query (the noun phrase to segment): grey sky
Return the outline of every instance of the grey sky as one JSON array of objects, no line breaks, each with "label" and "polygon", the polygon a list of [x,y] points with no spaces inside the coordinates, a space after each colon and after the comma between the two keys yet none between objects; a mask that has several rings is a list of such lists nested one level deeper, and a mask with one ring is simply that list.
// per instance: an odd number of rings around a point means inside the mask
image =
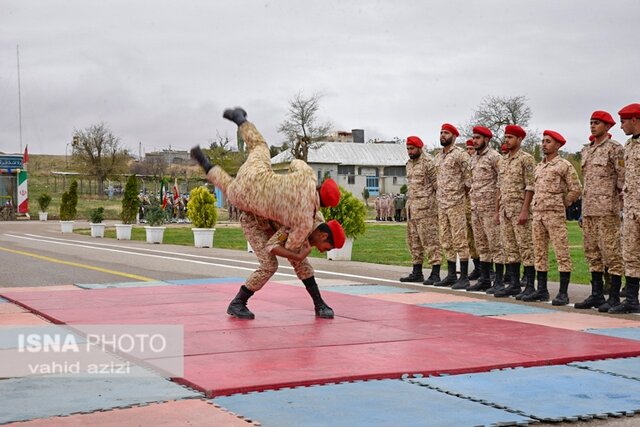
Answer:
[{"label": "grey sky", "polygon": [[[322,93],[320,118],[332,121],[337,129],[365,128],[365,139],[419,136],[428,144],[435,147],[442,122],[465,123],[485,95],[527,96],[534,115],[530,128],[559,130],[568,140],[567,149],[575,152],[587,140],[590,112],[600,108],[615,114],[624,105],[640,101],[637,81],[640,64],[637,21],[640,16],[639,0],[594,1],[531,0],[439,1],[232,1],[0,0],[0,152],[19,152],[19,141],[16,45],[20,45],[23,145],[28,144],[30,153],[63,154],[73,131],[103,121],[137,155],[139,141],[147,152],[170,147],[186,149],[197,143],[204,145],[218,133],[235,136],[235,126],[221,118],[224,108],[241,104],[271,144],[279,146],[283,138],[276,130],[285,115],[289,99],[301,90],[303,94]],[[618,125],[612,130],[617,141],[626,140]]]}]

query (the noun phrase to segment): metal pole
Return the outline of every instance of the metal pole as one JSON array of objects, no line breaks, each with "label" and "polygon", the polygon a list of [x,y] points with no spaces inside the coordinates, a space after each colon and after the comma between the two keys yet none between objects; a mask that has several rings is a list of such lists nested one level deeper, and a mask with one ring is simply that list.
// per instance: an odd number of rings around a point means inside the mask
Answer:
[{"label": "metal pole", "polygon": [[19,153],[23,152],[22,146],[23,142],[22,131],[22,124],[21,101],[21,94],[20,73],[19,50],[19,45],[17,45],[17,66],[18,86],[18,90],[19,112],[19,128],[20,144],[20,148]]}]

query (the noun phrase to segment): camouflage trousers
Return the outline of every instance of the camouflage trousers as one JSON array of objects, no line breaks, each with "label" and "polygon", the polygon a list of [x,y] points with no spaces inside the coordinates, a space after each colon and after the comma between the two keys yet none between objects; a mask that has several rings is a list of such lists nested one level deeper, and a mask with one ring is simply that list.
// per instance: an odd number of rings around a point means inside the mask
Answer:
[{"label": "camouflage trousers", "polygon": [[470,257],[474,259],[479,258],[479,256],[476,245],[474,231],[472,224],[472,211],[469,205],[466,210],[467,226],[467,237]]},{"label": "camouflage trousers", "polygon": [[535,269],[538,271],[548,271],[549,243],[551,241],[556,256],[559,272],[571,272],[572,268],[572,263],[569,252],[568,237],[565,212],[547,211],[534,213],[532,223],[533,241],[535,261]]},{"label": "camouflage trousers", "polygon": [[[255,292],[261,289],[276,272],[278,268],[278,262],[277,257],[265,249],[268,241],[275,233],[270,221],[246,212],[241,213],[239,220],[246,238],[258,259],[259,263],[258,269],[252,273],[244,284],[248,289]],[[306,258],[300,262],[289,261],[294,269],[297,276],[301,281],[314,276],[314,270]]]},{"label": "camouflage trousers", "polygon": [[504,209],[500,215],[500,229],[501,241],[503,249],[503,259],[505,263],[521,263],[525,266],[534,266],[531,220],[530,218],[524,225],[518,224],[518,215],[506,216]]},{"label": "camouflage trousers", "polygon": [[448,261],[456,261],[456,254],[462,260],[468,260],[470,255],[469,251],[467,231],[468,223],[465,210],[465,204],[446,209],[439,208],[438,210],[440,243],[443,250]]},{"label": "camouflage trousers", "polygon": [[584,249],[585,257],[589,264],[591,272],[603,272],[607,267],[609,274],[621,276],[624,275],[624,265],[622,256],[621,241],[621,221],[619,215],[608,215],[604,216],[584,216],[582,226],[584,238]]},{"label": "camouflage trousers", "polygon": [[473,227],[473,233],[478,254],[480,261],[487,262],[504,263],[502,255],[502,247],[500,239],[500,234],[499,227],[495,224],[494,211],[484,211],[472,210],[471,223]]},{"label": "camouflage trousers", "polygon": [[627,277],[640,278],[640,211],[637,209],[629,209],[625,206],[624,210],[623,229],[623,255],[625,266],[625,274]]},{"label": "camouflage trousers", "polygon": [[412,264],[423,264],[425,253],[428,257],[428,261],[430,265],[437,265],[441,264],[441,254],[440,243],[438,233],[438,223],[437,214],[434,212],[432,216],[418,219],[408,219],[407,226],[407,243],[412,259]]}]

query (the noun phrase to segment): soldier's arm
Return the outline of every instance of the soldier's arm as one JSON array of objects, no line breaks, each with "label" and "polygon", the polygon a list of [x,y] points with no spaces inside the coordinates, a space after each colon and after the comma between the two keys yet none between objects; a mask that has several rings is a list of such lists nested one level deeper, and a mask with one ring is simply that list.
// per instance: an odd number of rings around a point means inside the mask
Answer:
[{"label": "soldier's arm", "polygon": [[566,182],[568,191],[565,198],[564,202],[566,207],[570,206],[581,197],[582,191],[578,176],[575,168],[570,164],[568,164],[563,178]]},{"label": "soldier's arm", "polygon": [[501,196],[500,189],[498,186],[496,194],[495,213],[495,221],[496,225],[500,225],[500,214],[499,216],[500,210],[500,202]]},{"label": "soldier's arm", "polygon": [[468,194],[472,184],[472,180],[470,164],[470,157],[466,152],[461,153],[459,164],[461,172],[463,179],[465,190]]},{"label": "soldier's arm", "polygon": [[624,149],[621,145],[617,145],[612,153],[612,161],[614,165],[614,169],[616,174],[616,187],[618,194],[621,203],[623,203],[623,193],[622,193],[624,186],[625,174],[624,153]]},{"label": "soldier's arm", "polygon": [[307,257],[311,250],[310,245],[305,245],[297,250],[285,248],[284,244],[288,241],[289,231],[286,227],[281,227],[268,241],[266,245],[266,250],[270,252],[271,254],[289,259],[295,261],[301,261]]},{"label": "soldier's arm", "polygon": [[532,157],[527,157],[523,164],[523,175],[525,187],[525,193],[524,200],[519,217],[519,224],[522,225],[526,223],[528,219],[529,213],[529,208],[533,197],[534,187],[534,176],[535,162]]}]

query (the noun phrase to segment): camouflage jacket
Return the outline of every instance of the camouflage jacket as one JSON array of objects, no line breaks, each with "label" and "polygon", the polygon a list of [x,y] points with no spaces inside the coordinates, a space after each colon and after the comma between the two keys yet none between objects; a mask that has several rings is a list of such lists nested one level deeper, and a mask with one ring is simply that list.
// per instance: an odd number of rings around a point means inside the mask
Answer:
[{"label": "camouflage jacket", "polygon": [[439,209],[446,209],[464,204],[467,191],[471,186],[471,172],[469,163],[470,158],[466,151],[459,147],[455,146],[446,154],[443,150],[437,154],[435,161],[437,172],[437,200]]},{"label": "camouflage jacket", "polygon": [[495,212],[497,189],[497,183],[499,171],[499,166],[502,156],[495,150],[487,147],[483,153],[477,153],[471,157],[471,167],[472,181],[470,195],[472,210]]},{"label": "camouflage jacket", "polygon": [[565,212],[565,208],[574,203],[581,196],[581,186],[575,169],[570,162],[558,156],[549,162],[543,161],[536,166],[534,174],[534,192],[532,204],[532,208],[533,212],[554,211]]},{"label": "camouflage jacket", "polygon": [[418,159],[409,159],[406,164],[406,168],[408,188],[408,197],[406,201],[406,211],[408,219],[421,219],[433,214],[436,209],[436,199],[437,181],[436,168],[432,156],[423,151],[421,155]]},{"label": "camouflage jacket", "polygon": [[535,162],[534,157],[520,149],[513,155],[510,153],[502,158],[500,162],[500,171],[498,177],[498,188],[500,191],[500,209],[509,217],[517,216],[521,212],[525,197],[525,191],[534,191],[534,176]]},{"label": "camouflage jacket", "polygon": [[624,200],[625,210],[632,209],[636,211],[640,211],[640,138],[631,138],[625,143],[624,161],[626,170],[624,188]]},{"label": "camouflage jacket", "polygon": [[585,145],[581,152],[582,162],[581,162],[584,184],[582,207],[583,215],[589,216],[618,215],[620,210],[619,196],[623,190],[625,177],[624,156],[624,149],[620,143],[611,139],[607,139],[599,144],[592,143]]}]

